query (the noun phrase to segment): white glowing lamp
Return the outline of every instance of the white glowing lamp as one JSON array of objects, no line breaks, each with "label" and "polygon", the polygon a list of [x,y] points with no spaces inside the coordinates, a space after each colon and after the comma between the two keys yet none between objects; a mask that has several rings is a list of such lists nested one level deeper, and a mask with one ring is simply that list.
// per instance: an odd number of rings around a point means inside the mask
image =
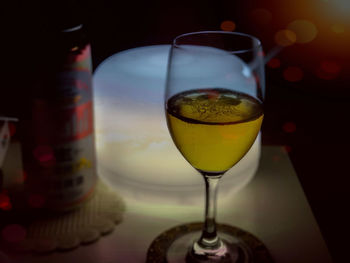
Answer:
[{"label": "white glowing lamp", "polygon": [[[162,194],[166,196],[177,195],[181,192],[181,198],[185,199],[195,195],[202,196],[204,188],[203,180],[196,170],[189,165],[176,148],[167,129],[164,108],[164,97],[166,69],[170,45],[158,45],[131,49],[113,55],[101,63],[94,73],[94,95],[97,155],[99,175],[113,186],[121,191],[137,196]],[[259,135],[253,146],[243,159],[223,176],[221,183],[221,192],[238,190],[248,183],[253,177],[258,167],[261,143]]]}]

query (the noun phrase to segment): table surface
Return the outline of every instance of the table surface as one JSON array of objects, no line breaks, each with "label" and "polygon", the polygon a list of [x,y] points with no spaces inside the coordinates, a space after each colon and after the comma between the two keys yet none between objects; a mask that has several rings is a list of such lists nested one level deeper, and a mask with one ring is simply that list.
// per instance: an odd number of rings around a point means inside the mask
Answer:
[{"label": "table surface", "polygon": [[[311,262],[326,263],[332,261],[325,243],[288,156],[281,147],[273,146],[263,146],[260,165],[258,170],[252,181],[245,187],[238,192],[222,191],[218,198],[218,222],[234,225],[244,229],[257,236],[268,248],[276,263],[296,263]],[[105,236],[95,243],[83,246],[68,252],[57,252],[46,255],[37,256],[29,255],[14,255],[11,262],[15,263],[19,262],[36,263],[48,262],[53,263],[60,262],[82,262],[87,263],[102,262],[106,263],[119,262],[145,262],[148,246],[160,233],[176,225],[202,220],[203,214],[203,198],[195,198],[191,200],[168,200],[164,202],[150,202],[147,196],[123,197],[127,207],[122,221],[111,234]],[[118,186],[110,185],[118,192]]]}]

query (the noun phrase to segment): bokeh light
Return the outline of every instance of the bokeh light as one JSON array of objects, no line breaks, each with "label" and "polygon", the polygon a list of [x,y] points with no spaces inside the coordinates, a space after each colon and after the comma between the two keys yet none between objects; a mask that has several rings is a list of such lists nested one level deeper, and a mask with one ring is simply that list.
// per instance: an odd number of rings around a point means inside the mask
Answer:
[{"label": "bokeh light", "polygon": [[27,233],[26,229],[22,226],[18,224],[12,224],[8,225],[3,228],[1,233],[2,237],[3,240],[9,243],[18,243],[23,241],[26,237]]},{"label": "bokeh light", "polygon": [[280,60],[277,58],[273,58],[271,59],[267,62],[267,66],[271,68],[279,68],[281,64]]},{"label": "bokeh light", "polygon": [[337,62],[333,61],[322,61],[321,63],[321,67],[325,72],[332,73],[337,73],[339,72],[341,67],[340,66]]},{"label": "bokeh light", "polygon": [[319,78],[327,80],[335,79],[336,78],[339,76],[341,69],[341,67],[337,62],[329,60],[324,60],[326,61],[322,61],[318,68],[316,70],[316,74]]},{"label": "bokeh light", "polygon": [[297,82],[301,80],[302,80],[303,76],[304,75],[302,70],[298,67],[295,67],[291,66],[293,67],[288,67],[288,68],[284,70],[283,75],[284,79],[291,82]]},{"label": "bokeh light", "polygon": [[339,34],[343,33],[345,32],[345,28],[344,25],[340,24],[334,24],[331,26],[331,30],[336,33]]},{"label": "bokeh light", "polygon": [[220,26],[220,28],[224,31],[234,31],[236,29],[236,25],[233,21],[227,20],[225,21],[223,21]]},{"label": "bokeh light", "polygon": [[50,146],[46,145],[38,145],[33,151],[34,156],[38,161],[42,163],[51,161],[55,160],[53,149]]},{"label": "bokeh light", "polygon": [[80,48],[77,46],[73,46],[75,47],[71,48],[71,52],[72,50],[73,52],[78,50]]},{"label": "bokeh light", "polygon": [[[286,1],[270,1],[258,3],[242,4],[247,10],[247,14],[249,19],[247,23],[240,25],[247,28],[251,33],[256,35],[262,40],[264,48],[268,53],[265,59],[267,70],[272,82],[276,81],[276,85],[281,80],[288,80],[291,87],[327,97],[340,98],[344,96],[348,96],[350,90],[346,85],[349,81],[350,75],[348,74],[349,68],[350,54],[349,50],[350,44],[350,19],[349,21],[350,0],[314,0],[310,1],[296,0],[290,0]],[[272,12],[272,19],[269,25],[265,27],[258,27],[254,21],[250,21],[251,10],[262,7]],[[289,66],[299,66],[302,71],[302,81],[289,77],[290,70],[287,70],[283,76],[283,71]],[[322,64],[322,60],[334,60],[341,67],[337,73],[329,69],[328,71]],[[275,69],[273,61],[270,65],[268,62],[273,57],[279,57],[281,65]]]},{"label": "bokeh light", "polygon": [[8,211],[6,210],[11,210],[12,206],[9,196],[4,192],[0,193],[0,209],[3,210]]},{"label": "bokeh light", "polygon": [[283,124],[282,128],[284,132],[288,133],[292,133],[296,131],[296,124],[293,122],[287,122]]},{"label": "bokeh light", "polygon": [[287,29],[288,29],[294,32],[296,36],[296,42],[299,43],[307,43],[312,41],[317,35],[318,31],[315,25],[311,22],[307,20],[303,20],[299,19],[301,20],[295,20],[292,22],[288,24]]},{"label": "bokeh light", "polygon": [[277,45],[284,47],[289,46],[295,43],[296,41],[296,34],[292,31],[287,29],[283,29],[276,32],[275,37],[276,38],[274,38]]}]

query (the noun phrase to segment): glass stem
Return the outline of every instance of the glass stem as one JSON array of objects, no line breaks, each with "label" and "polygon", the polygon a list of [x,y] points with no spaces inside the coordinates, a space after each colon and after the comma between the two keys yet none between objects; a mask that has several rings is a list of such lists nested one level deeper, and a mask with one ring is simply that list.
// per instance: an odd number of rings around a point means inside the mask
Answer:
[{"label": "glass stem", "polygon": [[214,176],[210,176],[204,175],[205,185],[206,189],[205,212],[205,220],[201,237],[197,243],[201,248],[208,249],[217,249],[220,245],[220,241],[217,235],[215,218],[216,216],[216,204],[218,185],[221,175]]},{"label": "glass stem", "polygon": [[232,257],[225,243],[221,240],[217,234],[216,223],[216,213],[218,185],[219,181],[223,173],[217,173],[215,174],[203,174],[204,179],[206,188],[205,211],[205,220],[201,236],[197,242],[195,242],[186,257],[186,262],[193,262],[197,263],[204,262],[236,262],[236,259]]}]

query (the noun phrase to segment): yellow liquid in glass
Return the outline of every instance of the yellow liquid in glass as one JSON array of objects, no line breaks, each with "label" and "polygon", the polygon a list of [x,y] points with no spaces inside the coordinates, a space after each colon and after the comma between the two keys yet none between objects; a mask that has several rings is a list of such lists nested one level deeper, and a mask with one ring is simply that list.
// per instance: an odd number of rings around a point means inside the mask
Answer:
[{"label": "yellow liquid in glass", "polygon": [[262,124],[263,116],[263,112],[261,102],[250,96],[242,93],[220,88],[215,88],[211,89],[192,90],[177,94],[169,99],[166,106],[168,126],[172,137],[175,144],[184,157],[192,166],[201,171],[211,173],[218,173],[225,172],[238,162],[247,152],[254,142]]}]

